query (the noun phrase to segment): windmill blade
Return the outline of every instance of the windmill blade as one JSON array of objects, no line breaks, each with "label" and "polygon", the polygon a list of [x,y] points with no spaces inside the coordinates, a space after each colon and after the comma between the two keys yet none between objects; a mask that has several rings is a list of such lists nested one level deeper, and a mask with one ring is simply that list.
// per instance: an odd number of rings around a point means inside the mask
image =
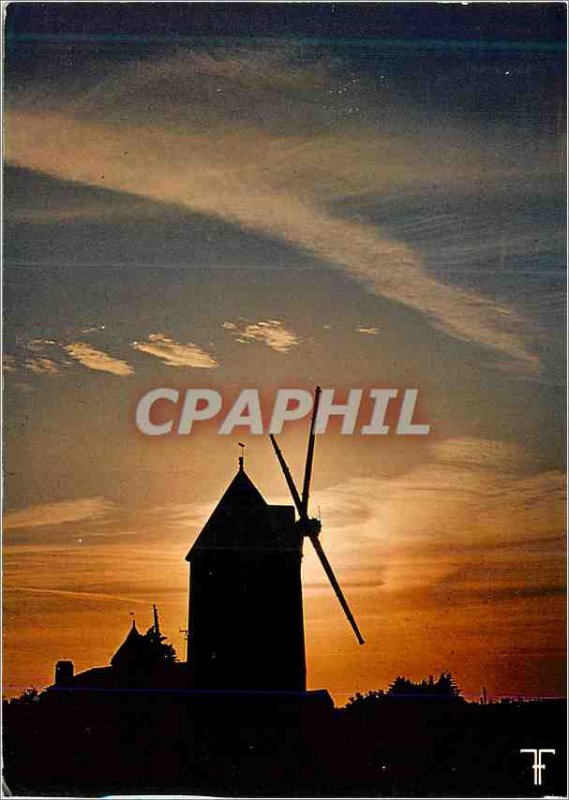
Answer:
[{"label": "windmill blade", "polygon": [[338,583],[331,566],[325,554],[317,535],[308,535],[311,541],[335,593],[346,616],[353,630],[360,645],[364,645],[364,640],[341,589]]},{"label": "windmill blade", "polygon": [[273,434],[270,434],[270,439],[276,454],[278,460],[285,477],[288,486],[299,514],[302,518],[302,505],[300,496],[297,490],[286,462]]},{"label": "windmill blade", "polygon": [[311,476],[312,471],[315,441],[315,435],[314,430],[318,409],[321,391],[321,387],[317,386],[315,392],[315,396],[307,450],[307,454],[302,493],[302,511],[299,511],[301,518],[307,518]]},{"label": "windmill blade", "polygon": [[[315,436],[314,431],[318,410],[321,388],[316,386],[314,403],[309,436],[303,485],[302,498],[299,494],[281,450],[273,434],[269,435],[276,455],[284,475],[300,518],[299,523],[303,523],[304,535],[310,539],[327,576],[359,643],[363,646],[364,640],[359,629],[318,538],[320,523],[316,520],[308,520],[308,505],[314,454]],[[317,523],[316,531],[311,523]]]}]

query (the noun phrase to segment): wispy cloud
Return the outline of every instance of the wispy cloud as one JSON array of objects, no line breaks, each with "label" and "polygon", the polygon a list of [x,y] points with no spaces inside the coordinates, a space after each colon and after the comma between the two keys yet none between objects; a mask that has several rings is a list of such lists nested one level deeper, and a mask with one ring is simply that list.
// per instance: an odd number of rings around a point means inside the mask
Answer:
[{"label": "wispy cloud", "polygon": [[83,600],[104,601],[125,601],[131,603],[141,604],[148,607],[148,600],[129,596],[117,595],[99,592],[79,591],[46,588],[17,586],[12,585],[6,588],[11,592],[19,592],[42,595],[42,594],[59,596],[65,598]]},{"label": "wispy cloud", "polygon": [[162,333],[149,334],[145,341],[135,341],[131,344],[134,349],[156,357],[169,366],[211,369],[218,367],[219,363],[216,359],[193,342],[181,343]]},{"label": "wispy cloud", "polygon": [[74,205],[36,209],[17,209],[10,207],[6,209],[6,219],[11,222],[22,224],[38,223],[44,225],[48,224],[59,225],[84,220],[91,222],[95,220],[114,222],[119,218],[124,217],[128,219],[135,217],[141,218],[148,217],[150,213],[147,204],[135,201],[126,208],[119,204],[115,204],[107,200],[96,204],[92,203],[88,204],[84,202],[80,205]]},{"label": "wispy cloud", "polygon": [[48,346],[53,346],[59,343],[54,339],[47,338],[45,339],[31,338],[26,341],[27,348],[33,352],[40,352]]},{"label": "wispy cloud", "polygon": [[102,324],[93,324],[85,327],[81,329],[80,333],[87,335],[93,333],[99,333],[106,330],[106,325]]},{"label": "wispy cloud", "polygon": [[[37,375],[61,375],[66,367],[68,366],[68,362],[59,362],[44,356],[36,356],[29,358],[19,358],[10,354],[4,354],[3,359],[3,371],[7,373],[31,373]],[[36,346],[28,348],[33,352],[37,352],[40,348]]]},{"label": "wispy cloud", "polygon": [[292,348],[300,343],[300,339],[292,331],[288,330],[280,320],[271,319],[245,325],[241,329],[235,324],[230,322],[226,322],[222,324],[224,328],[233,332],[238,342],[242,343],[259,342],[264,344],[277,352],[285,354],[289,352]]},{"label": "wispy cloud", "polygon": [[64,346],[65,351],[74,359],[86,367],[93,370],[107,372],[119,376],[127,376],[133,374],[134,370],[132,366],[125,361],[112,356],[83,342],[74,342]]},{"label": "wispy cloud", "polygon": [[565,594],[565,587],[561,570],[557,570],[557,575],[553,574],[544,559],[541,559],[541,576],[529,585],[527,579],[527,567],[510,561],[504,562],[495,558],[486,558],[483,563],[472,563],[463,565],[437,581],[433,589],[433,594],[440,597],[443,601],[451,595],[454,602],[460,601],[505,602],[525,598],[538,598],[556,596]]},{"label": "wispy cloud", "polygon": [[431,456],[436,463],[450,468],[491,471],[501,474],[513,474],[528,466],[522,449],[517,444],[500,441],[463,436],[434,442],[431,446]]},{"label": "wispy cloud", "polygon": [[500,600],[530,592],[540,592],[543,584],[558,588],[564,585],[563,573],[565,481],[561,471],[528,472],[529,466],[522,450],[500,442],[467,438],[445,441],[434,445],[427,460],[402,475],[352,479],[317,493],[323,521],[322,543],[348,582],[359,579],[362,569],[375,571],[383,578],[385,591],[419,590],[432,593],[434,600],[456,596],[457,601]]},{"label": "wispy cloud", "polygon": [[3,372],[8,373],[13,373],[17,371],[17,360],[14,356],[10,354],[4,353],[2,357],[2,364]]},{"label": "wispy cloud", "polygon": [[93,497],[69,501],[65,501],[36,505],[23,509],[6,513],[4,517],[4,530],[9,531],[24,528],[53,526],[71,522],[100,519],[115,508],[114,504],[102,497]]},{"label": "wispy cloud", "polygon": [[43,374],[56,375],[61,374],[63,365],[45,357],[36,357],[38,358],[27,359],[24,364],[25,369],[35,374]]},{"label": "wispy cloud", "polygon": [[[414,309],[447,334],[482,347],[523,372],[535,372],[540,362],[528,345],[528,331],[515,311],[482,294],[443,282],[425,265],[421,252],[375,225],[341,216],[338,203],[344,198],[404,190],[423,185],[466,187],[476,181],[516,180],[519,165],[512,161],[505,166],[496,158],[496,142],[490,148],[455,129],[436,129],[437,146],[427,149],[410,129],[404,134],[386,121],[384,101],[377,102],[376,90],[361,76],[341,90],[336,70],[324,61],[310,66],[286,51],[191,54],[130,65],[102,78],[96,89],[60,99],[59,111],[54,97],[49,111],[22,97],[17,109],[9,110],[6,119],[9,162],[62,178],[132,193],[162,202],[175,203],[281,239],[344,271],[371,292]],[[160,124],[146,120],[149,99],[153,100]],[[234,124],[236,107],[240,115],[239,127]],[[45,135],[40,139],[34,134],[40,126]],[[296,109],[293,126],[290,108]],[[373,115],[381,107],[381,119]],[[544,165],[534,164],[535,173]]]}]

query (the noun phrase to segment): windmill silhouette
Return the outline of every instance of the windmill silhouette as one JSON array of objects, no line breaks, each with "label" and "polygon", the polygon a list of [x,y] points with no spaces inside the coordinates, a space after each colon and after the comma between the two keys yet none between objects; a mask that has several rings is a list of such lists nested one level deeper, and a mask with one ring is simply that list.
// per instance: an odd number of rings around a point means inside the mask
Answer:
[{"label": "windmill silhouette", "polygon": [[294,692],[306,692],[306,677],[301,567],[304,537],[309,538],[360,645],[364,641],[320,542],[320,520],[308,517],[308,507],[314,458],[315,428],[320,392],[317,387],[310,428],[302,494],[298,492],[281,450],[272,435],[271,440],[294,502],[294,506],[271,505],[266,502],[245,471],[243,454],[238,459],[238,471],[185,558],[190,564],[188,647],[187,657],[192,686],[199,690]]}]

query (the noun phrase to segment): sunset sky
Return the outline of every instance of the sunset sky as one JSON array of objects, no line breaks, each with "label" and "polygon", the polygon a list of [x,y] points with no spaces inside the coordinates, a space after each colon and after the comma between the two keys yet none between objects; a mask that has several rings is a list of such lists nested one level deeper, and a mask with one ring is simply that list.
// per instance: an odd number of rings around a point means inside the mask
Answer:
[{"label": "sunset sky", "polygon": [[[132,610],[141,629],[151,624],[151,604],[157,603],[164,631],[183,658],[189,573],[185,555],[237,468],[238,441],[246,442],[246,470],[269,503],[291,502],[267,436],[218,436],[213,425],[186,436],[147,438],[134,429],[134,407],[144,392],[156,386],[214,388],[230,399],[243,388],[259,388],[268,400],[279,387],[362,387],[418,388],[429,437],[343,436],[333,429],[317,439],[311,513],[322,515],[322,542],[367,642],[359,647],[309,545],[303,563],[309,688],[327,688],[341,705],[355,692],[383,688],[399,673],[414,679],[451,670],[464,694],[555,696],[565,694],[564,400],[565,396],[565,7],[561,4],[423,5],[13,4],[8,7],[5,38],[4,365],[5,510],[4,515],[4,694],[51,683],[56,660],[69,657],[78,670],[106,664],[126,634]],[[287,426],[279,440],[299,484],[303,467],[307,422]]]}]

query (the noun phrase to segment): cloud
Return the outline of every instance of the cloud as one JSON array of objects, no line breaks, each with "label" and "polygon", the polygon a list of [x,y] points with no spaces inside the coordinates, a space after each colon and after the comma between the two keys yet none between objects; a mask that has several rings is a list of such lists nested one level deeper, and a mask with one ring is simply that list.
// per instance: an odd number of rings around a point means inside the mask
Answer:
[{"label": "cloud", "polygon": [[[43,356],[21,359],[9,354],[4,354],[3,359],[3,371],[7,373],[26,372],[38,375],[60,375],[68,364],[65,362],[57,362],[49,358]],[[40,349],[37,344],[29,348],[32,352],[36,352]]]},{"label": "cloud", "polygon": [[131,603],[141,604],[148,607],[148,600],[129,596],[117,595],[99,592],[66,590],[46,588],[16,586],[12,585],[5,588],[11,592],[19,592],[28,593],[33,595],[38,594],[53,595],[74,600],[91,600],[95,602],[102,601],[125,601]]},{"label": "cloud", "polygon": [[17,371],[17,360],[14,356],[10,354],[4,353],[2,357],[2,364],[3,372],[8,373],[13,373]]},{"label": "cloud", "polygon": [[43,357],[39,357],[31,359],[27,359],[24,365],[27,370],[35,374],[47,374],[54,375],[61,374],[62,370],[62,365],[50,359]]},{"label": "cloud", "polygon": [[[320,491],[314,496],[321,509],[323,526],[321,540],[332,562],[345,577],[346,582],[357,581],[371,570],[381,576],[386,592],[422,591],[436,602],[494,601],[552,594],[563,586],[565,478],[559,470],[532,472],[522,450],[501,442],[465,438],[435,443],[427,460],[401,475],[351,479]],[[313,581],[316,575],[311,567],[307,578]]]},{"label": "cloud", "polygon": [[285,328],[282,322],[278,320],[271,319],[248,324],[240,330],[234,323],[227,322],[222,324],[225,329],[235,331],[237,341],[241,343],[260,342],[277,352],[285,354],[289,352],[292,348],[300,343],[299,338],[292,332]]},{"label": "cloud", "polygon": [[119,218],[124,217],[128,219],[146,217],[151,213],[144,202],[134,202],[127,208],[107,201],[96,205],[94,203],[88,204],[84,202],[80,205],[34,209],[15,209],[10,206],[5,213],[8,221],[19,224],[60,225],[84,220],[88,222],[98,221],[105,222],[116,222]]},{"label": "cloud", "polygon": [[81,329],[80,333],[84,334],[97,333],[105,330],[106,326],[103,324],[92,324],[94,325],[89,325]]},{"label": "cloud", "polygon": [[124,361],[114,357],[83,342],[75,342],[64,346],[65,351],[73,358],[87,368],[97,371],[104,371],[119,376],[125,376],[133,374],[134,370],[131,365]]},{"label": "cloud", "polygon": [[539,598],[559,596],[566,593],[562,570],[558,570],[557,576],[553,575],[550,569],[531,585],[527,585],[526,574],[523,564],[519,567],[512,563],[489,559],[483,564],[469,564],[461,567],[440,579],[433,589],[434,593],[444,598],[452,594],[454,602],[474,599],[484,601],[501,602],[524,598]]},{"label": "cloud", "polygon": [[380,329],[374,326],[359,325],[356,329],[359,333],[370,335],[377,335],[380,333]]},{"label": "cloud", "polygon": [[[119,190],[165,203],[178,204],[281,239],[344,271],[371,292],[411,308],[449,335],[481,347],[522,373],[535,373],[540,361],[527,345],[528,332],[522,319],[511,309],[487,296],[443,282],[427,269],[420,252],[376,225],[341,216],[340,207],[345,198],[420,192],[423,186],[467,189],[475,180],[497,185],[518,180],[528,169],[506,137],[503,148],[474,141],[467,131],[430,121],[427,140],[425,123],[400,128],[387,111],[399,112],[399,98],[387,99],[361,75],[346,82],[343,67],[324,61],[307,63],[292,50],[193,53],[129,64],[102,75],[95,88],[84,87],[72,96],[50,97],[45,109],[23,94],[6,114],[7,162],[64,179]],[[536,162],[532,166],[535,175],[548,166]],[[148,103],[153,102],[153,120],[148,119]],[[35,133],[39,128],[46,134],[39,139]]]},{"label": "cloud", "polygon": [[53,339],[41,339],[33,338],[27,340],[26,345],[28,349],[34,352],[39,352],[43,350],[46,346],[56,345],[59,343]]},{"label": "cloud", "polygon": [[[51,338],[28,338],[19,343],[27,352],[33,354],[32,357],[20,356],[22,357],[9,356],[4,371],[13,372],[21,371],[39,375],[60,375],[73,363],[67,360],[58,361],[46,356],[45,352],[54,353],[53,347],[64,351],[79,363],[94,370],[104,371],[121,376],[132,374],[134,370],[128,363],[113,357],[99,350],[84,342],[65,343]],[[105,329],[104,325],[84,327],[80,332],[84,334],[99,332]]]},{"label": "cloud", "polygon": [[161,333],[149,334],[146,341],[136,341],[131,344],[134,349],[156,357],[169,366],[211,369],[219,366],[219,362],[197,345],[191,342],[183,344]]},{"label": "cloud", "polygon": [[99,519],[114,509],[114,504],[102,497],[94,497],[69,501],[65,501],[36,505],[20,510],[8,512],[4,515],[4,529],[7,531],[24,528],[51,526],[60,525],[65,523]]},{"label": "cloud", "polygon": [[431,453],[434,460],[440,464],[461,469],[483,469],[501,473],[508,472],[512,473],[517,472],[527,464],[523,448],[517,444],[491,440],[484,440],[471,437],[457,437],[434,442],[431,446]]}]

